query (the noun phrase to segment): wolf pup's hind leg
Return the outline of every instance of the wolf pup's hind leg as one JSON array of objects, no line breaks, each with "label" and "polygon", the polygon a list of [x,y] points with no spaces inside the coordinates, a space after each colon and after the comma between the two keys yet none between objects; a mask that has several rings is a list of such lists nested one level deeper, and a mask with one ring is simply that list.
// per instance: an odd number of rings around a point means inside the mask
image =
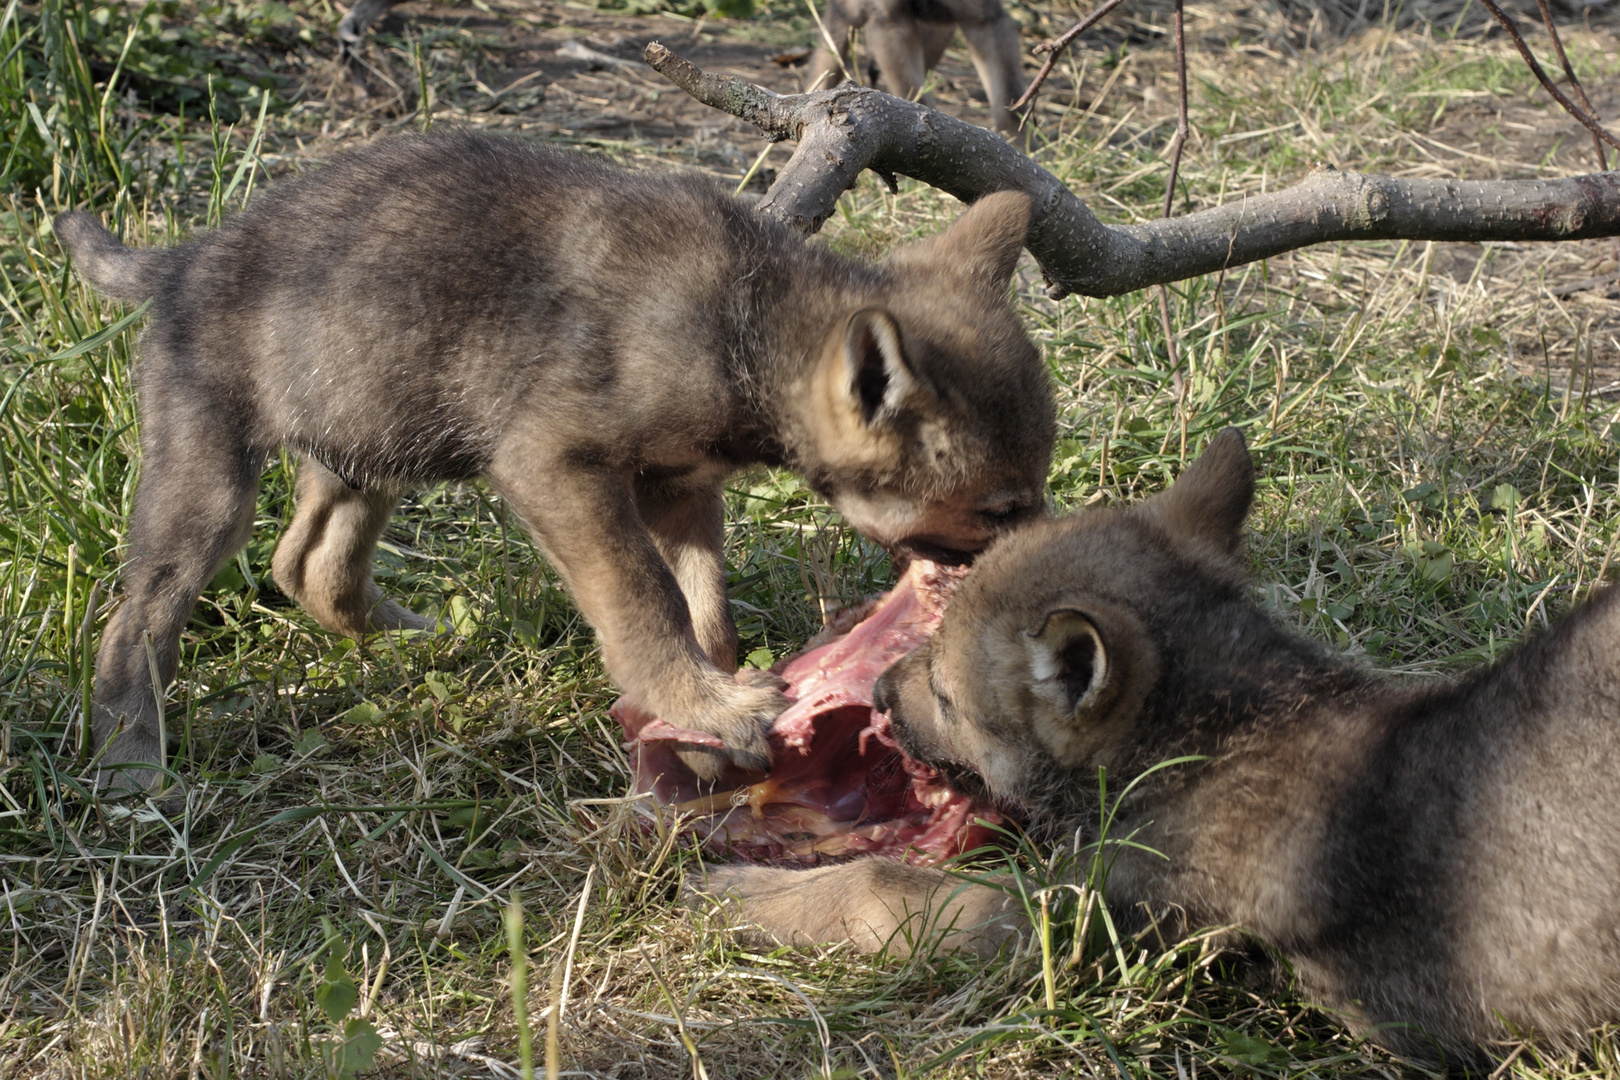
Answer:
[{"label": "wolf pup's hind leg", "polygon": [[[119,786],[150,787],[158,775],[149,769],[117,770],[119,764],[156,764],[162,761],[160,695],[176,672],[179,636],[201,592],[225,561],[246,543],[251,527],[263,454],[239,442],[240,425],[224,421],[207,410],[207,394],[184,399],[151,386],[143,396],[142,413],[146,442],[128,535],[122,599],[105,632],[98,655],[93,726],[101,775]],[[159,366],[149,342],[147,368]]]},{"label": "wolf pup's hind leg", "polygon": [[306,457],[299,467],[294,519],[278,544],[272,562],[272,576],[279,587],[328,631],[357,639],[371,631],[433,628],[434,622],[385,597],[371,576],[374,551],[399,498],[393,491],[357,491],[319,463]]}]

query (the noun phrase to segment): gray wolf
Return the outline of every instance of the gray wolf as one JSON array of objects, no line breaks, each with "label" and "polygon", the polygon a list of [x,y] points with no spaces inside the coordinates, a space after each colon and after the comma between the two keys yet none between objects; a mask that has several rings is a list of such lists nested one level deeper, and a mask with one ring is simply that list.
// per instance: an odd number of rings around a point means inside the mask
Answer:
[{"label": "gray wolf", "polygon": [[[1251,461],[1239,433],[1228,429],[1169,490],[1131,509],[1088,512],[1032,524],[994,544],[959,588],[936,636],[888,669],[874,695],[901,747],[967,793],[1006,809],[1051,838],[1095,822],[1099,767],[1114,791],[1159,763],[1193,754],[1203,759],[1152,774],[1124,801],[1115,832],[1144,846],[1121,848],[1105,886],[1116,920],[1171,932],[1235,925],[1291,964],[1301,990],[1379,1042],[1404,1054],[1469,1066],[1493,1040],[1534,1035],[1545,1048],[1578,1048],[1587,1029],[1620,1020],[1620,595],[1608,587],[1503,660],[1454,683],[1417,686],[1377,675],[1280,626],[1250,599],[1241,534],[1254,489]],[[741,866],[712,871],[708,887],[729,896],[733,918],[789,942],[853,940],[865,948],[907,945],[896,931],[928,922],[949,929],[946,945],[988,953],[1029,927],[1022,908],[1006,892],[925,869],[870,859],[804,872]]]},{"label": "gray wolf", "polygon": [[384,141],[268,191],[218,230],[168,250],[129,250],[86,213],[59,216],[55,232],[87,281],[116,299],[153,302],[136,377],[143,452],[119,604],[97,654],[94,729],[103,765],[161,761],[153,669],[163,685],[175,676],[178,637],[201,590],[250,532],[259,477],[272,453],[289,446],[300,458],[295,513],[272,559],[275,582],[328,630],[349,636],[432,624],[381,595],[370,573],[373,550],[402,492],[425,483],[481,477],[505,500],[561,575],[602,641],[607,670],[634,701],[692,736],[683,754],[700,774],[768,764],[765,729],[787,703],[770,676],[736,674],[736,637],[724,585],[722,480],[756,463],[796,468],[861,531],[896,550],[966,559],[1003,529],[1040,511],[1055,416],[1044,365],[1010,304],[1009,283],[1029,222],[1028,197],[1010,192],[981,199],[940,236],[896,250],[878,267],[854,262],[762,220],[702,176],[622,171],[589,158],[464,132]]}]

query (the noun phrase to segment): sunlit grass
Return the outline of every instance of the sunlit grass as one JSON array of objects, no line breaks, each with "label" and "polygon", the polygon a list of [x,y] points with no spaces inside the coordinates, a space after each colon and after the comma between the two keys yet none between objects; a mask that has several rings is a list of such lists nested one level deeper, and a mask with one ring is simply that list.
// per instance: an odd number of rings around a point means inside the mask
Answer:
[{"label": "sunlit grass", "polygon": [[[383,1038],[374,1060],[383,1075],[507,1075],[520,1055],[503,912],[516,888],[524,899],[528,1015],[537,1029],[567,980],[558,1026],[563,1067],[617,1075],[708,1075],[937,1074],[1390,1075],[1409,1068],[1352,1043],[1331,1018],[1302,1006],[1266,965],[1210,947],[1110,940],[1070,889],[1049,892],[1047,945],[987,966],[952,956],[873,961],[841,951],[745,953],[675,898],[693,849],[622,801],[628,776],[596,647],[565,591],[498,502],[477,484],[436,487],[408,499],[379,554],[377,578],[393,596],[453,623],[455,634],[358,643],[331,639],[282,597],[267,572],[276,534],[290,513],[291,468],[278,460],[264,476],[253,539],[198,605],[169,704],[175,770],[190,780],[179,812],[94,798],[84,781],[80,723],[90,659],[116,592],[120,539],[138,466],[130,373],[140,317],[96,298],[66,270],[45,222],[67,205],[90,206],[145,241],[163,243],[235,208],[265,171],[301,168],[326,108],[273,81],[269,103],[196,49],[238,47],[238,63],[278,33],[290,50],[315,19],[306,9],[217,23],[236,38],[197,37],[184,80],[216,73],[215,124],[196,98],[147,94],[134,112],[105,90],[123,43],[142,65],[161,52],[128,12],[88,30],[89,8],[10,8],[0,20],[0,126],[8,139],[0,257],[0,944],[0,1071],[16,1076],[309,1076],[343,1072],[346,1025],[362,1020]],[[1544,297],[1541,276],[1577,277],[1609,249],[1486,250],[1475,274],[1444,248],[1394,244],[1320,248],[1172,288],[1181,369],[1170,371],[1153,296],[1051,302],[1029,269],[1019,295],[1050,366],[1063,417],[1050,494],[1059,509],[1131,501],[1163,488],[1222,426],[1243,426],[1263,477],[1252,539],[1257,590],[1282,620],[1416,679],[1488,659],[1613,577],[1620,518],[1608,301]],[[1475,157],[1421,161],[1413,148],[1478,92],[1524,115],[1530,81],[1499,43],[1371,33],[1281,62],[1260,54],[1200,48],[1183,200],[1196,207],[1293,180],[1324,155],[1348,167],[1489,173]],[[731,586],[745,654],[762,664],[795,650],[820,627],[823,611],[885,587],[888,562],[787,474],[738,476],[729,493]],[[1156,215],[1164,180],[1165,50],[1146,40],[1121,51],[1084,53],[1081,87],[1050,94],[1042,159],[1113,221]],[[862,182],[821,241],[869,256],[945,224],[959,208],[935,191]],[[433,123],[482,122],[451,84],[471,37],[422,38],[437,87]],[[1522,1076],[1600,1075],[1615,1059],[1606,1041],[1582,1061],[1545,1061],[1524,1050],[1509,1068]],[[1061,851],[1016,854],[1031,890],[1070,880]],[[1612,37],[1574,38],[1594,78],[1612,73]],[[1191,25],[1207,44],[1220,13],[1195,8]],[[1574,168],[1583,147],[1574,139],[1544,169]],[[624,144],[597,150],[648,159],[657,148]],[[416,102],[388,123],[414,125]]]}]

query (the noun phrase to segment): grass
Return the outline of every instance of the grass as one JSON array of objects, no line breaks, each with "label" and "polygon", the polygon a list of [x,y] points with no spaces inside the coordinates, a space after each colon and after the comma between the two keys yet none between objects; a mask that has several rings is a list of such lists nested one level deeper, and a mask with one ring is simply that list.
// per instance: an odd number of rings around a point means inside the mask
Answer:
[{"label": "grass", "polygon": [[[454,621],[456,635],[404,641],[333,641],[279,595],[267,572],[275,535],[290,513],[291,473],[283,460],[264,477],[253,540],[198,605],[168,709],[177,770],[195,779],[178,814],[94,797],[81,780],[86,674],[117,583],[119,542],[137,469],[130,375],[140,314],[98,300],[67,272],[44,224],[57,208],[89,205],[157,244],[228,214],[257,183],[327,153],[322,128],[352,136],[428,122],[492,123],[460,64],[484,48],[470,32],[428,26],[381,46],[379,62],[417,69],[435,94],[356,114],[322,96],[322,8],[93,8],[67,3],[7,7],[0,21],[0,229],[0,1075],[23,1077],[515,1075],[524,1042],[540,1058],[553,1003],[562,1068],[599,1076],[1048,1075],[1392,1076],[1418,1072],[1354,1042],[1262,966],[1194,940],[1177,947],[1109,940],[1095,908],[1064,889],[1048,892],[1046,946],[984,966],[949,956],[872,960],[836,950],[743,952],[676,897],[697,852],[670,830],[650,830],[623,797],[626,768],[596,647],[556,577],[479,485],[441,486],[412,496],[379,554],[378,579],[396,597]],[[1252,541],[1257,590],[1282,619],[1406,677],[1434,677],[1488,659],[1576,603],[1619,566],[1615,306],[1600,293],[1556,293],[1616,257],[1612,242],[1553,248],[1389,244],[1317,248],[1172,289],[1183,370],[1168,371],[1154,296],[1050,302],[1027,269],[1018,293],[1050,364],[1064,424],[1050,485],[1060,508],[1133,501],[1161,488],[1226,424],[1246,429],[1263,475]],[[1502,43],[1433,29],[1304,38],[1269,15],[1191,6],[1195,127],[1179,199],[1193,208],[1294,180],[1311,159],[1426,175],[1556,174],[1582,168],[1588,148],[1548,113]],[[739,476],[730,495],[731,582],[746,653],[759,664],[793,651],[819,628],[823,608],[884,587],[888,563],[786,474]],[[1043,159],[1111,219],[1151,217],[1163,187],[1169,59],[1147,8],[1137,29],[1082,54],[1042,107]],[[873,256],[954,216],[950,199],[910,184],[893,196],[873,181],[849,195],[822,242]],[[1567,1078],[1615,1072],[1612,1041],[1572,1059],[1519,1048],[1506,1075]],[[1616,74],[1615,35],[1571,28],[1575,58],[1594,86]],[[1072,851],[1016,855],[1036,895]],[[598,143],[591,151],[636,161],[685,153],[646,143]],[[514,971],[528,972],[522,1010],[512,1000]]]}]

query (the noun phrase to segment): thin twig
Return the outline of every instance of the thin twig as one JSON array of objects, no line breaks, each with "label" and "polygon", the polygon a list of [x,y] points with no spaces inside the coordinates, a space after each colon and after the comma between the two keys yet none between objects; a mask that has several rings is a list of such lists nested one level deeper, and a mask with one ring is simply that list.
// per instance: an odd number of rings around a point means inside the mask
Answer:
[{"label": "thin twig", "polygon": [[[1591,104],[1569,60],[1554,21],[1548,0],[1537,0],[1542,17],[1568,81],[1580,103],[1596,119],[1597,111]],[[1593,134],[1593,143],[1601,171],[1607,171],[1606,154],[1601,141]]]},{"label": "thin twig", "polygon": [[1033,52],[1046,54],[1046,59],[1029,86],[1021,97],[1009,107],[1010,111],[1020,109],[1032,101],[1061,55],[1077,37],[1120,4],[1124,0],[1107,0],[1102,5],[1071,27],[1055,40],[1035,46]]},{"label": "thin twig", "polygon": [[1601,123],[1562,93],[1550,79],[1524,40],[1514,20],[1493,0],[1480,0],[1509,34],[1519,52],[1549,95],[1573,117],[1592,132],[1595,138],[1599,139],[1620,150],[1620,140],[1608,132]]},{"label": "thin twig", "polygon": [[784,99],[770,90],[731,76],[716,75],[701,69],[656,41],[648,44],[644,51],[644,62],[699,101],[752,123],[764,130],[773,141],[798,136],[797,125],[783,109]]},{"label": "thin twig", "polygon": [[1035,211],[1025,244],[1047,275],[1051,295],[1115,296],[1264,259],[1315,243],[1356,240],[1567,240],[1620,235],[1620,173],[1606,172],[1555,180],[1483,181],[1412,179],[1342,172],[1323,162],[1292,187],[1174,217],[1126,225],[1104,225],[1069,188],[997,133],[873,89],[847,85],[828,91],[783,97],[734,77],[710,75],[654,42],[645,50],[650,64],[699,100],[753,123],[773,138],[798,138],[799,144],[757,209],[762,216],[805,234],[814,233],[833,212],[839,198],[866,169],[909,176],[969,202],[997,190],[1022,190],[1031,197]]},{"label": "thin twig", "polygon": [[[1178,104],[1178,121],[1171,148],[1170,167],[1166,188],[1162,216],[1167,219],[1171,216],[1180,163],[1185,143],[1189,133],[1187,77],[1184,32],[1183,0],[1175,0],[1173,19],[1179,95]],[[1180,367],[1171,317],[1167,285],[1161,284],[1157,287],[1161,318],[1173,385],[1180,400],[1184,402],[1185,394],[1184,377]],[[1185,430],[1185,419],[1183,410],[1183,433]],[[1183,457],[1185,438],[1183,434]]]}]

